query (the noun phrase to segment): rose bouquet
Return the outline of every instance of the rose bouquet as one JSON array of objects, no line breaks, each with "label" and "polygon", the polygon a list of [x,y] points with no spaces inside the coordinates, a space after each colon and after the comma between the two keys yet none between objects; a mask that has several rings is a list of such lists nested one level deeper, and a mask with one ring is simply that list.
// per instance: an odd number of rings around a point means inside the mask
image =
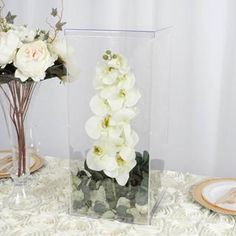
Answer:
[{"label": "rose bouquet", "polygon": [[15,15],[10,12],[4,17],[0,15],[0,87],[1,103],[7,123],[12,142],[13,158],[13,167],[11,173],[11,177],[22,179],[29,174],[29,169],[30,155],[27,145],[31,146],[27,139],[27,121],[29,110],[33,97],[35,89],[42,81],[53,78],[58,78],[60,82],[64,82],[67,74],[67,65],[66,46],[64,41],[59,39],[58,35],[65,23],[62,20],[63,7],[59,15],[57,8],[52,8],[51,17],[56,20],[55,27],[47,21],[52,30],[48,31],[39,29],[35,30],[31,30],[26,26],[18,26],[14,24]]}]

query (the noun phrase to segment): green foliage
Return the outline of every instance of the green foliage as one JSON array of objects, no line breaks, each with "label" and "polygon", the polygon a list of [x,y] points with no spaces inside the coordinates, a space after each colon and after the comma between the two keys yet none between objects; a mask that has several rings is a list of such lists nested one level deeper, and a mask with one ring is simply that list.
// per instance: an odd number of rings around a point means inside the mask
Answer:
[{"label": "green foliage", "polygon": [[7,22],[7,23],[12,24],[14,24],[14,21],[17,16],[16,15],[12,15],[10,11],[9,11],[6,16],[5,18]]},{"label": "green foliage", "polygon": [[63,77],[67,75],[67,70],[64,63],[59,59],[56,61],[55,61],[54,65],[50,67],[46,70],[46,75],[45,79],[50,79],[56,77],[60,79],[61,80],[63,80]]},{"label": "green foliage", "polygon": [[58,21],[55,26],[56,28],[56,30],[61,31],[62,31],[63,26],[67,23],[65,22]]},{"label": "green foliage", "polygon": [[[128,183],[124,186],[119,185],[115,180],[105,175],[104,171],[95,171],[88,168],[86,161],[85,160],[84,167],[85,170],[78,171],[77,176],[81,181],[77,188],[78,190],[83,192],[84,196],[83,201],[74,200],[73,206],[78,207],[74,209],[79,209],[83,207],[92,207],[91,197],[90,195],[92,191],[97,191],[102,185],[105,191],[105,197],[104,202],[99,201],[95,201],[93,209],[98,215],[102,215],[106,212],[110,210],[116,213],[117,219],[121,220],[120,221],[132,223],[134,220],[134,215],[127,213],[128,207],[124,205],[117,205],[119,199],[123,197],[130,200],[130,206],[135,208],[135,204],[142,205],[146,205],[148,202],[149,166],[149,154],[146,150],[142,154],[136,151],[136,161],[137,163],[130,173],[130,177]],[[108,210],[104,203],[105,201],[109,204],[109,208]]]},{"label": "green foliage", "polygon": [[57,8],[52,8],[51,15],[54,17],[56,17],[58,13],[57,10]]},{"label": "green foliage", "polygon": [[[50,67],[46,70],[46,73],[45,80],[47,79],[51,79],[56,77],[60,79],[61,80],[63,80],[63,77],[67,75],[67,70],[63,61],[59,60],[55,61],[54,65]],[[20,80],[20,79],[15,77],[15,75],[16,67],[15,67],[12,62],[11,64],[7,64],[4,68],[0,68],[0,84],[8,83],[12,80]],[[26,81],[32,81],[30,78]]]},{"label": "green foliage", "polygon": [[96,201],[94,207],[94,211],[100,215],[104,214],[107,210],[106,206],[101,202],[100,201]]}]

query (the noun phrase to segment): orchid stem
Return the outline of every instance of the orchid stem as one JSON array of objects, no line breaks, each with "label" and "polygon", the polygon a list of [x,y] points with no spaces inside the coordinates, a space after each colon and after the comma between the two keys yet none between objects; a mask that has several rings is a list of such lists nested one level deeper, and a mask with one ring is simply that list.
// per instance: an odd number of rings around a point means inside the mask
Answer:
[{"label": "orchid stem", "polygon": [[116,202],[117,199],[116,188],[115,184],[116,186],[115,180],[113,177],[112,182],[112,188],[115,200]]}]

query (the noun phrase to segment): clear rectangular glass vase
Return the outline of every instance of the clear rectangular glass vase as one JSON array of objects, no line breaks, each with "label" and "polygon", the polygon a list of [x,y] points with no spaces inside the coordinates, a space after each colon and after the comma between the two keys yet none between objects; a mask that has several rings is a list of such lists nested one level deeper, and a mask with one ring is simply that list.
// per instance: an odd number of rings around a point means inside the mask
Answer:
[{"label": "clear rectangular glass vase", "polygon": [[68,96],[70,168],[71,178],[71,199],[70,210],[71,214],[122,221],[127,223],[150,224],[152,216],[157,207],[161,194],[160,181],[158,181],[158,172],[162,167],[157,159],[162,155],[167,138],[166,132],[168,125],[168,104],[169,58],[169,30],[165,29],[157,31],[109,30],[77,29],[67,29],[65,32],[69,57],[73,53],[72,65],[78,68],[79,73],[69,75]]}]

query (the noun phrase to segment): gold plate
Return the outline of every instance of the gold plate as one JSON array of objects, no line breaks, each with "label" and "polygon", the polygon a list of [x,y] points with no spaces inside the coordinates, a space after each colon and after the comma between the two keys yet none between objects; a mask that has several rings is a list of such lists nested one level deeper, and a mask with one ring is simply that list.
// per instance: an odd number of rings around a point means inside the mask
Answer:
[{"label": "gold plate", "polygon": [[199,183],[200,184],[195,185],[192,192],[194,200],[196,201],[203,206],[215,212],[228,215],[236,215],[236,211],[224,209],[209,202],[202,196],[202,192],[204,188],[210,184],[222,182],[227,181],[236,181],[236,179],[234,178],[217,178],[213,179],[209,179]]},{"label": "gold plate", "polygon": [[[34,154],[32,158],[34,159],[34,163],[32,167],[30,169],[30,173],[32,173],[38,170],[43,167],[44,163],[44,162],[43,158],[39,156],[36,154]],[[9,178],[10,176],[11,175],[5,172],[0,172],[0,179],[3,178]],[[9,158],[9,154],[12,153],[8,150],[0,150],[0,153],[6,153],[6,157],[1,158],[1,159],[5,158]]]}]

